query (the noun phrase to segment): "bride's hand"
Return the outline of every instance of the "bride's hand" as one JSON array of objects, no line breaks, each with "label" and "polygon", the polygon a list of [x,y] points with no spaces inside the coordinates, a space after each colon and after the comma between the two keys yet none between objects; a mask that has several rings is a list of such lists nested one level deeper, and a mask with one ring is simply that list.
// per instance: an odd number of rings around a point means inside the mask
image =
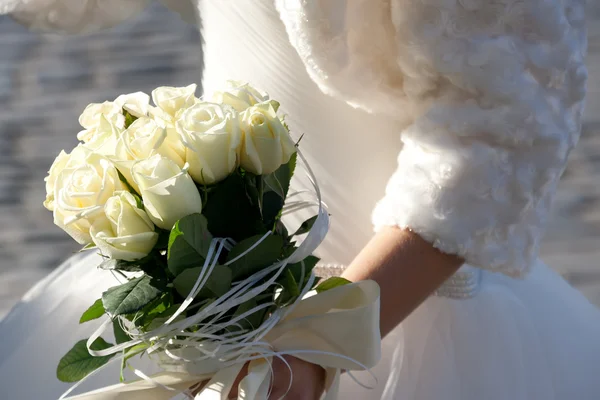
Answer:
[{"label": "bride's hand", "polygon": [[[321,367],[317,365],[309,363],[292,356],[284,356],[284,358],[289,365],[289,367],[279,358],[274,358],[272,367],[274,372],[271,394],[268,400],[278,400],[284,398],[287,400],[319,400],[325,388],[325,370]],[[242,370],[234,384],[228,399],[237,399],[238,394],[237,389],[240,382],[247,374],[247,364]],[[194,394],[197,394],[203,386],[202,384],[198,389],[194,390]],[[290,368],[293,374],[293,380],[290,376]]]},{"label": "bride's hand", "polygon": [[[325,388],[325,370],[320,366],[304,361],[292,356],[283,356],[289,365],[289,368],[280,358],[275,358],[273,362],[273,368],[274,374],[272,392],[269,400],[277,400],[283,398],[293,400],[319,400]],[[290,367],[293,374],[293,380],[290,374]]]}]

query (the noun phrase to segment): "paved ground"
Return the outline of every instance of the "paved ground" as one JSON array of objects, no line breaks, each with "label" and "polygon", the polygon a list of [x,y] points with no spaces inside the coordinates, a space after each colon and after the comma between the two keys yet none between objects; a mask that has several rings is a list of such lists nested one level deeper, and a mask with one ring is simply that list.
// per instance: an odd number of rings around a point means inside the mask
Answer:
[{"label": "paved ground", "polygon": [[[187,26],[176,17],[156,4],[130,24],[105,33],[73,38],[39,35],[30,33],[9,19],[0,17],[0,319],[33,283],[45,275],[78,247],[61,230],[53,226],[50,215],[41,205],[45,194],[42,181],[49,166],[56,155],[62,148],[71,148],[76,144],[75,134],[78,130],[77,118],[86,104],[112,98],[122,93],[140,90],[148,92],[157,85],[182,85],[199,81],[201,68],[200,40],[194,27]],[[555,203],[553,219],[543,250],[543,256],[596,303],[600,305],[600,114],[600,6],[595,5],[596,10],[589,10],[590,20],[590,93],[585,130],[580,145],[573,155]]]}]

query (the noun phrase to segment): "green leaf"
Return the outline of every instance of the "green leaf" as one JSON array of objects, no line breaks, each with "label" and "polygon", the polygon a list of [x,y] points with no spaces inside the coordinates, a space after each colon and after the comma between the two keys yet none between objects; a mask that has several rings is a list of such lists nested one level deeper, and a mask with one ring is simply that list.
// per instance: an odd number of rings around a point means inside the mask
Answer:
[{"label": "green leaf", "polygon": [[297,159],[297,153],[294,153],[290,159],[289,163],[284,164],[273,173],[263,177],[265,184],[270,190],[276,193],[284,200],[287,196],[287,195],[292,177],[295,171]]},{"label": "green leaf", "polygon": [[127,190],[128,191],[133,194],[134,194],[138,193],[136,191],[130,184],[127,180],[125,176],[117,169],[118,176],[121,182],[126,186]]},{"label": "green leaf", "polygon": [[[293,176],[295,172],[297,164],[297,153],[295,153],[290,157],[290,161],[286,164],[288,168],[288,170],[290,177],[290,181]],[[302,136],[296,144],[296,148],[298,146],[300,141],[302,138]]]},{"label": "green leaf", "polygon": [[136,326],[146,332],[150,331],[149,326],[153,325],[153,322],[158,319],[162,319],[166,321],[165,317],[169,317],[177,310],[178,306],[173,306],[173,295],[171,292],[167,292],[147,305],[140,311],[136,313],[134,321]]},{"label": "green leaf", "polygon": [[[259,244],[248,253],[229,265],[233,273],[233,280],[236,280],[247,277],[275,263],[281,254],[283,249],[283,239],[279,236],[273,235],[269,235]],[[264,236],[258,235],[249,238],[238,243],[229,253],[227,259],[229,261],[236,258],[254,245],[259,240]]]},{"label": "green leaf", "polygon": [[262,211],[263,219],[265,226],[270,228],[271,230],[276,223],[277,223],[279,218],[280,218],[282,209],[284,205],[284,199],[276,193],[272,191],[267,191],[263,196],[263,207]]},{"label": "green leaf", "polygon": [[[175,306],[167,311],[170,311],[163,316],[152,319],[144,328],[146,332],[150,332],[159,328],[163,326],[171,317],[177,310],[179,306],[175,307]],[[178,322],[186,318],[185,314],[181,314],[173,320],[173,324],[174,323]]]},{"label": "green leaf", "polygon": [[[301,262],[293,264],[289,264],[286,268],[293,276],[295,280],[301,288],[306,284],[311,273],[315,266],[316,266],[320,259],[314,256],[308,256]],[[304,263],[304,272],[303,267],[302,262]]]},{"label": "green leaf", "polygon": [[203,264],[209,250],[210,244],[213,238],[208,229],[206,218],[200,214],[193,214],[183,218],[176,223],[170,234],[168,248],[168,268],[174,276],[179,275],[183,270]]},{"label": "green leaf", "polygon": [[155,287],[154,283],[151,277],[147,276],[133,279],[125,284],[108,289],[102,296],[102,301],[105,309],[111,316],[115,316],[133,313],[141,309],[159,296],[162,292],[159,288]]},{"label": "green leaf", "polygon": [[333,277],[324,281],[315,288],[318,294],[326,291],[329,290],[352,283],[352,282],[344,278],[340,277]]},{"label": "green leaf", "polygon": [[[243,319],[238,322],[242,330],[253,330],[258,328],[262,323],[268,308],[264,308],[251,314],[247,316]],[[241,315],[252,309],[260,304],[257,298],[253,298],[239,305],[232,317],[232,319]],[[228,328],[231,331],[235,331],[236,327],[232,326]]]},{"label": "green leaf", "polygon": [[102,299],[98,299],[95,303],[86,310],[81,317],[79,322],[80,324],[97,319],[101,317],[105,314],[105,310],[102,301]]},{"label": "green leaf", "polygon": [[314,279],[313,286],[314,287],[318,286],[319,282],[323,281],[322,280],[322,277],[318,277],[318,276]]},{"label": "green leaf", "polygon": [[305,234],[309,232],[312,228],[318,217],[318,215],[312,217],[301,224],[301,225],[296,232],[291,235],[293,236],[297,236]]},{"label": "green leaf", "polygon": [[150,346],[145,343],[141,343],[125,350],[123,350],[123,357],[121,360],[120,382],[123,383],[125,382],[124,371],[126,366],[129,359],[144,352]]},{"label": "green leaf", "polygon": [[81,252],[88,250],[97,248],[97,246],[93,243],[89,243],[80,249],[80,253]]},{"label": "green leaf", "polygon": [[127,361],[131,358],[143,352],[150,347],[149,346],[149,345],[145,343],[141,343],[139,344],[131,347],[125,351],[124,358],[125,363]]},{"label": "green leaf", "polygon": [[292,272],[288,269],[286,269],[281,280],[279,280],[282,286],[282,291],[279,296],[278,303],[283,305],[288,304],[297,298],[300,294],[300,289],[296,280]]},{"label": "green leaf", "polygon": [[289,258],[298,248],[295,244],[297,243],[295,242],[289,242],[291,243],[287,244],[283,251],[281,259]]},{"label": "green leaf", "polygon": [[159,250],[167,250],[168,248],[170,236],[170,231],[162,229],[155,227],[155,230],[159,235],[155,248]]},{"label": "green leaf", "polygon": [[[197,296],[196,299],[204,299],[216,297],[220,297],[226,293],[231,287],[232,275],[232,271],[229,267],[218,265],[216,265],[212,271],[210,276]],[[175,288],[179,294],[185,298],[188,296],[197,280],[202,269],[201,267],[184,270],[179,276],[178,274],[173,283]]]},{"label": "green leaf", "polygon": [[167,286],[168,280],[167,274],[168,268],[166,261],[161,258],[156,257],[155,262],[140,265],[141,270],[148,276],[152,277],[152,285],[158,289],[165,290]]},{"label": "green leaf", "polygon": [[125,127],[126,129],[137,120],[137,118],[124,109],[122,109],[123,113],[123,114],[125,117]]},{"label": "green leaf", "polygon": [[135,199],[137,208],[138,208],[145,211],[145,207],[143,203],[142,198],[136,193],[132,193],[132,195],[134,198]]},{"label": "green leaf", "polygon": [[150,347],[149,346],[149,345],[145,343],[141,343],[139,344],[131,347],[124,352],[124,356],[123,361],[125,363],[130,359],[135,356],[143,352]]},{"label": "green leaf", "polygon": [[287,238],[289,237],[289,233],[287,228],[283,222],[279,221],[277,221],[275,228],[275,232],[276,234],[285,238]]},{"label": "green leaf", "polygon": [[262,211],[262,198],[264,190],[264,185],[262,180],[262,176],[258,176],[253,174],[246,171],[244,171],[240,173],[243,175],[246,192],[249,200],[252,205],[258,209]]},{"label": "green leaf", "polygon": [[269,190],[277,194],[280,198],[285,199],[286,193],[282,182],[280,182],[276,172],[272,173],[263,177],[265,184]]},{"label": "green leaf", "polygon": [[265,225],[270,229],[276,224],[280,217],[289,188],[290,184],[296,165],[297,154],[295,152],[288,163],[282,165],[278,170],[271,174],[261,177],[265,185],[262,206],[262,214]]},{"label": "green leaf", "polygon": [[173,295],[170,293],[165,293],[164,295],[158,298],[149,304],[142,310],[143,318],[148,321],[156,317],[163,316],[167,310],[171,308],[173,304]]},{"label": "green leaf", "polygon": [[262,176],[256,176],[255,179],[256,186],[257,192],[258,207],[260,211],[260,212],[262,216],[263,210],[264,185],[264,181]]},{"label": "green leaf", "polygon": [[[81,340],[61,359],[58,365],[56,374],[58,379],[63,382],[77,382],[81,380],[86,376],[107,363],[114,355],[99,357],[95,357],[89,354],[86,344],[88,340]],[[114,346],[101,338],[97,338],[91,346],[91,349],[96,351],[106,349]]]},{"label": "green leaf", "polygon": [[202,212],[208,222],[208,230],[216,237],[228,237],[237,241],[269,230],[264,227],[258,205],[253,203],[248,194],[246,180],[244,176],[236,172],[221,182],[211,187],[208,193],[207,203]]},{"label": "green leaf", "polygon": [[118,318],[113,319],[113,331],[115,338],[117,344],[119,344],[127,342],[131,340],[130,336],[124,331]]}]

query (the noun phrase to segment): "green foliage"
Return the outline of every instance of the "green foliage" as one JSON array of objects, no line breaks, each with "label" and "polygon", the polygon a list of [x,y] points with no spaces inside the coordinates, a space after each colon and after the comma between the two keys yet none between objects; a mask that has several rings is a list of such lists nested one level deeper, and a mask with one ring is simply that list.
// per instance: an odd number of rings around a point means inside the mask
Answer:
[{"label": "green foliage", "polygon": [[[128,191],[133,194],[136,194],[137,196],[137,192],[131,185],[127,180],[123,174],[117,169],[117,172],[120,180],[125,186],[127,190]],[[137,198],[136,201],[137,203]]]},{"label": "green foliage", "polygon": [[102,294],[102,300],[105,310],[113,317],[121,315],[131,314],[142,309],[142,308],[161,295],[163,289],[155,286],[152,278],[146,275],[133,279],[126,283],[109,289]]},{"label": "green foliage", "polygon": [[318,217],[319,216],[314,216],[302,223],[295,233],[292,234],[292,236],[297,236],[305,234],[309,232],[312,228]]},{"label": "green foliage", "polygon": [[[237,323],[242,330],[250,330],[257,329],[262,323],[265,317],[267,311],[266,307],[246,316]],[[261,297],[251,299],[239,305],[232,317],[232,319],[240,316],[261,304]],[[236,329],[234,327],[230,327],[229,331],[233,331]]]},{"label": "green foliage", "polygon": [[[283,238],[276,235],[269,235],[252,250],[229,265],[232,271],[233,280],[243,279],[275,263],[282,253],[283,247]],[[256,235],[240,242],[231,250],[227,258],[228,262],[236,259],[240,255],[256,244],[264,235]]]},{"label": "green foliage", "polygon": [[177,276],[186,269],[196,267],[203,264],[208,254],[211,241],[213,237],[208,229],[208,223],[205,217],[200,214],[193,214],[183,218],[176,223],[170,234],[168,248],[168,267],[173,276]]},{"label": "green foliage", "polygon": [[292,275],[301,288],[306,284],[309,278],[312,271],[319,261],[319,258],[313,256],[309,256],[301,262],[293,264],[289,264],[285,267]]},{"label": "green foliage", "polygon": [[81,317],[79,322],[80,324],[97,319],[101,317],[106,313],[101,299],[97,299],[95,303],[86,310]]},{"label": "green foliage", "polygon": [[280,198],[285,199],[288,193],[291,180],[293,176],[296,166],[297,159],[297,155],[295,152],[290,159],[288,163],[284,164],[277,170],[273,173],[263,177],[266,187],[271,191],[275,192]]},{"label": "green foliage", "polygon": [[261,232],[267,232],[262,221],[259,205],[254,204],[247,191],[247,185],[246,178],[241,174],[236,172],[210,189],[207,193],[208,198],[207,203],[203,210],[203,214],[206,218],[208,222],[208,230],[216,237],[228,237],[238,241]]},{"label": "green foliage", "polygon": [[127,110],[123,109],[123,114],[125,117],[125,128],[129,128],[137,118],[128,112]]},{"label": "green foliage", "polygon": [[285,270],[279,278],[277,282],[281,285],[281,292],[277,300],[278,304],[283,305],[291,303],[297,299],[305,285],[307,284],[313,268],[315,267],[319,260],[317,257],[309,256],[301,262],[287,265]]},{"label": "green foliage", "polygon": [[279,280],[279,282],[282,286],[282,290],[280,294],[278,299],[278,303],[282,305],[286,305],[294,301],[300,294],[300,288],[292,272],[287,268],[283,273],[282,279]]},{"label": "green foliage", "polygon": [[[196,297],[196,299],[200,299],[217,298],[225,294],[231,288],[232,272],[230,268],[225,266],[215,265],[208,279],[199,293]],[[174,286],[178,293],[184,298],[188,296],[197,280],[202,269],[201,266],[197,268],[187,269],[175,278],[174,282]]]},{"label": "green foliage", "polygon": [[117,344],[119,344],[127,342],[131,340],[131,339],[128,334],[124,331],[118,318],[113,319],[113,331],[115,338]]},{"label": "green foliage", "polygon": [[276,193],[272,191],[267,191],[263,197],[263,218],[265,226],[266,227],[271,230],[277,224],[280,217],[282,209],[284,205],[284,199],[282,198]]},{"label": "green foliage", "polygon": [[148,304],[143,309],[136,313],[135,318],[136,326],[146,328],[155,318],[163,318],[167,313],[169,317],[175,310],[172,313],[168,314],[168,310],[173,309],[174,302],[172,293],[170,291],[165,293]]},{"label": "green foliage", "polygon": [[155,230],[159,235],[155,248],[157,250],[167,250],[168,248],[171,231],[166,230],[155,227]]},{"label": "green foliage", "polygon": [[[70,383],[79,381],[94,371],[107,363],[114,355],[99,357],[95,357],[89,354],[87,347],[87,340],[81,340],[75,344],[73,348],[61,359],[58,365],[56,374],[58,379],[63,382],[68,382]],[[103,350],[114,346],[101,338],[97,338],[90,347],[94,351]]]},{"label": "green foliage", "polygon": [[335,288],[349,284],[353,283],[352,282],[347,280],[347,279],[340,277],[333,277],[324,281],[315,288],[318,294]]},{"label": "green foliage", "polygon": [[265,225],[270,229],[277,224],[279,218],[287,195],[289,190],[290,184],[296,165],[296,159],[297,155],[293,154],[289,162],[281,166],[278,170],[271,174],[261,177],[264,184],[264,192],[262,204],[262,213]]},{"label": "green foliage", "polygon": [[81,252],[92,249],[96,249],[98,247],[94,244],[96,243],[91,243],[87,244],[80,249],[79,252]]}]

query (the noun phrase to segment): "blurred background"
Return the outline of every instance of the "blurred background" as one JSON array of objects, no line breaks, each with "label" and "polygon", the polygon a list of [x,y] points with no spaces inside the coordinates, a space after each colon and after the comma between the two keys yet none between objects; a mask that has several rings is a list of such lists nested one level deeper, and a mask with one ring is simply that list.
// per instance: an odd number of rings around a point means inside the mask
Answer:
[{"label": "blurred background", "polygon": [[[78,245],[52,222],[52,215],[42,207],[45,191],[43,180],[50,165],[60,150],[73,148],[77,144],[76,133],[81,129],[76,120],[87,104],[113,99],[121,94],[139,91],[149,92],[157,86],[180,86],[200,82],[202,63],[200,38],[196,27],[188,25],[158,4],[154,4],[141,15],[123,26],[97,34],[72,37],[32,34],[7,17],[0,17],[0,320],[28,289],[78,249]],[[600,5],[591,3],[588,10],[589,24],[589,94],[584,128],[579,146],[573,153],[554,203],[553,214],[542,250],[542,258],[562,274],[596,304],[600,305]]]}]

